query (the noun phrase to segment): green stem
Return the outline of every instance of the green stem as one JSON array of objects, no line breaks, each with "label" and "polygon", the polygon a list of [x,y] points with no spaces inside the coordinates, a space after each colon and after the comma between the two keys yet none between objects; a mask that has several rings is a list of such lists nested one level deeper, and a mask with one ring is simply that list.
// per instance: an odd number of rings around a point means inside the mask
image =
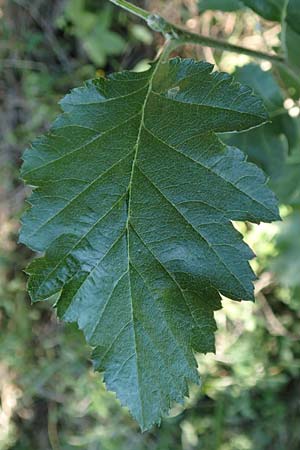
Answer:
[{"label": "green stem", "polygon": [[112,3],[124,9],[129,12],[130,12],[144,20],[148,21],[147,20],[150,15],[147,11],[130,3],[125,0],[110,0],[111,2]]},{"label": "green stem", "polygon": [[157,59],[160,62],[164,62],[168,59],[170,54],[177,46],[175,41],[167,38],[164,45],[162,49],[158,54]]},{"label": "green stem", "polygon": [[[226,51],[242,54],[248,55],[248,56],[269,61],[272,62],[281,64],[285,63],[285,58],[279,55],[275,55],[262,52],[250,49],[245,47],[232,44],[228,43],[228,42],[215,39],[205,36],[198,34],[191,33],[181,29],[177,39],[178,45],[182,45],[190,43],[203,45],[208,47],[217,48]],[[176,27],[177,31],[180,29]]]},{"label": "green stem", "polygon": [[167,21],[157,14],[151,14],[147,11],[141,8],[136,6],[125,0],[109,0],[114,4],[137,16],[146,21],[149,26],[154,30],[162,33],[175,41],[176,46],[184,45],[189,43],[202,45],[223,50],[242,54],[276,63],[283,64],[287,62],[283,56],[270,54],[246,48],[245,47],[232,44],[205,36],[187,31]]}]

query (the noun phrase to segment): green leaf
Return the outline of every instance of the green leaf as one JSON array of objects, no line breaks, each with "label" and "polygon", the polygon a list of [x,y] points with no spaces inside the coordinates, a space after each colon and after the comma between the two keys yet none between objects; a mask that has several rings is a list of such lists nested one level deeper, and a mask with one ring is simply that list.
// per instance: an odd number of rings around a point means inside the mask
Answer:
[{"label": "green leaf", "polygon": [[300,181],[299,177],[300,169],[300,151],[299,140],[298,143],[298,147],[293,153],[287,160],[282,172],[281,177],[277,180],[276,187],[276,193],[281,203],[293,206],[300,207]]},{"label": "green leaf", "polygon": [[299,74],[300,70],[300,58],[299,54],[300,38],[300,4],[298,0],[290,0],[288,3],[283,24],[283,31],[281,35],[289,64],[281,65],[276,68],[276,73],[281,83],[285,88],[289,97],[291,97],[295,100],[300,100],[300,78]]},{"label": "green leaf", "polygon": [[101,67],[105,66],[107,55],[117,55],[121,53],[124,49],[125,45],[123,38],[116,33],[97,27],[90,34],[86,36],[82,39],[84,48],[91,60],[96,64]]},{"label": "green leaf", "polygon": [[300,54],[299,50],[300,42],[300,5],[299,0],[289,0],[287,8],[286,21],[285,40],[288,57],[289,61],[295,68],[299,70],[298,77],[298,82],[300,77]]},{"label": "green leaf", "polygon": [[275,272],[278,280],[282,285],[284,287],[290,289],[294,295],[291,296],[291,300],[295,307],[299,308],[300,295],[300,279],[299,275],[300,271],[300,242],[299,238],[300,220],[300,212],[295,211],[287,217],[286,217],[284,222],[280,224],[278,234],[275,241],[277,254],[271,262],[270,266],[271,270]]},{"label": "green leaf", "polygon": [[249,160],[261,167],[265,172],[275,180],[282,175],[283,168],[287,154],[288,148],[286,139],[281,133],[281,129],[277,127],[275,123],[265,125],[262,129],[255,129],[247,132],[231,135],[227,142],[244,150],[248,156]]},{"label": "green leaf", "polygon": [[268,20],[273,21],[281,21],[282,13],[285,4],[285,0],[243,0],[243,2],[246,6],[250,8],[259,15]]},{"label": "green leaf", "polygon": [[299,141],[300,143],[300,124],[299,119],[292,118],[283,107],[283,98],[279,85],[270,71],[264,71],[258,66],[254,64],[249,64],[237,69],[234,75],[237,80],[253,88],[255,93],[261,96],[272,120],[272,122],[251,130],[239,133],[232,133],[223,137],[228,144],[237,146],[243,150],[248,156],[250,160],[262,168],[271,178],[269,184],[281,203],[296,206],[300,205],[300,184],[299,180],[300,162]]},{"label": "green leaf", "polygon": [[37,251],[46,252],[44,257],[36,259],[29,268],[29,291],[33,301],[45,300],[58,292],[57,312],[64,321],[77,322],[94,350],[93,358],[96,369],[103,371],[107,388],[116,392],[123,405],[128,407],[143,429],[147,429],[168,411],[173,401],[181,402],[188,393],[188,382],[198,382],[197,367],[193,352],[214,352],[215,311],[221,307],[219,293],[236,300],[253,299],[253,273],[248,263],[253,254],[232,225],[231,220],[268,221],[279,219],[274,195],[266,188],[264,174],[255,166],[246,162],[243,153],[222,143],[215,134],[257,126],[268,119],[261,101],[250,89],[233,82],[231,77],[223,73],[213,73],[211,64],[176,58],[164,63],[155,63],[148,72],[138,73],[124,72],[88,82],[84,87],[74,90],[60,102],[65,113],[58,118],[49,134],[37,140],[24,156],[23,177],[34,189],[31,199],[31,207],[23,218],[21,241]]},{"label": "green leaf", "polygon": [[73,24],[72,33],[79,38],[85,51],[91,60],[101,68],[105,65],[108,55],[118,55],[124,50],[125,42],[123,38],[117,33],[111,30],[110,31],[113,12],[111,5],[107,5],[98,12],[97,13],[89,11],[84,0],[70,0],[66,3],[64,13],[67,19]]},{"label": "green leaf", "polygon": [[277,180],[281,177],[285,167],[286,158],[298,140],[298,126],[296,121],[289,116],[283,105],[283,97],[280,88],[271,71],[264,71],[257,65],[253,64],[249,64],[235,70],[234,77],[240,82],[249,85],[254,89],[255,93],[261,96],[271,118],[272,122],[258,128],[249,131],[228,135],[225,141],[232,145],[237,146],[246,152],[250,160],[258,165],[271,177],[271,181],[274,181],[274,188],[276,192],[278,187]]},{"label": "green leaf", "polygon": [[235,79],[244,84],[251,86],[255,93],[261,97],[268,112],[272,114],[282,110],[283,106],[283,97],[280,88],[278,84],[273,76],[271,71],[263,71],[259,65],[252,63],[237,68],[234,74]]},{"label": "green leaf", "polygon": [[289,25],[296,33],[300,34],[300,5],[298,0],[289,0],[287,8],[287,13],[286,20]]},{"label": "green leaf", "polygon": [[287,96],[295,100],[299,100],[300,98],[300,77],[297,73],[297,71],[293,72],[291,71],[289,67],[282,65],[281,65],[276,68],[276,75],[279,80],[280,84],[282,85],[286,92]]},{"label": "green leaf", "polygon": [[198,0],[198,6],[200,11],[203,12],[207,10],[235,11],[247,7],[251,9],[259,15],[268,20],[275,21],[281,21],[282,13],[284,6],[285,0]]},{"label": "green leaf", "polygon": [[244,7],[242,1],[238,0],[198,0],[198,7],[200,12],[203,12],[207,10],[218,10],[227,12],[234,11],[235,11]]}]

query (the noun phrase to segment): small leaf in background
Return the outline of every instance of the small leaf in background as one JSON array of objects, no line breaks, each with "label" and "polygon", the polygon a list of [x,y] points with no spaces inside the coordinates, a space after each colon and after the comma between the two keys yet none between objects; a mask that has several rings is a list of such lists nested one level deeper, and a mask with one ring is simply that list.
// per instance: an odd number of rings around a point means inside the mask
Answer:
[{"label": "small leaf in background", "polygon": [[105,65],[108,55],[117,55],[123,52],[125,46],[125,42],[123,38],[118,34],[105,29],[101,28],[99,23],[87,36],[83,38],[83,46],[90,58],[94,63],[100,67],[102,67]]},{"label": "small leaf in background", "polygon": [[242,83],[250,86],[263,100],[265,106],[270,114],[275,113],[279,113],[283,108],[283,97],[280,88],[273,75],[270,71],[266,71],[262,70],[260,66],[254,63],[244,65],[242,68],[237,68],[234,74],[235,79]]},{"label": "small leaf in background", "polygon": [[245,5],[250,8],[259,15],[268,20],[273,21],[281,21],[282,16],[282,12],[285,4],[285,0],[242,0]]},{"label": "small leaf in background", "polygon": [[298,72],[293,73],[290,69],[282,65],[283,66],[278,66],[276,69],[276,76],[279,80],[280,84],[285,90],[287,97],[291,98],[295,100],[299,100],[300,98],[300,78],[297,73]]},{"label": "small leaf in background", "polygon": [[254,129],[244,133],[232,134],[227,141],[232,145],[237,146],[246,152],[249,158],[249,160],[261,167],[264,171],[275,179],[281,175],[288,151],[286,138],[282,134],[281,129],[276,126],[273,122],[272,124],[266,124],[263,128],[258,130]]},{"label": "small leaf in background", "polygon": [[293,150],[294,146],[298,143],[299,135],[299,128],[298,121],[289,116],[288,112],[284,107],[284,99],[279,86],[271,71],[263,71],[257,64],[248,64],[236,70],[234,74],[235,78],[242,83],[251,86],[257,94],[261,96],[268,111],[272,122],[265,125],[259,128],[244,132],[231,134],[226,138],[228,143],[237,146],[246,152],[250,159],[261,167],[271,178],[272,187],[274,188],[276,193],[279,187],[278,180],[282,176],[288,156]]},{"label": "small leaf in background", "polygon": [[285,36],[286,42],[286,47],[289,61],[296,69],[300,69],[300,50],[299,52],[300,44],[300,4],[299,0],[290,0],[287,7],[286,24]]},{"label": "small leaf in background", "polygon": [[[279,224],[279,232],[276,238],[276,248],[277,256],[271,261],[270,268],[275,273],[280,284],[285,288],[291,289],[295,292],[291,297],[295,306],[299,309],[300,303],[300,241],[299,237],[300,223],[300,213],[296,211],[286,217],[283,223]],[[299,191],[299,197],[300,195],[300,189]],[[300,163],[298,169],[299,171]]]},{"label": "small leaf in background", "polygon": [[276,193],[279,199],[282,203],[296,207],[300,207],[300,176],[299,178],[300,170],[300,146],[298,140],[298,146],[293,152],[291,156],[287,159],[286,163],[283,168],[282,174],[275,186],[276,188]]},{"label": "small leaf in background", "polygon": [[112,17],[113,11],[111,5],[107,5],[97,12],[93,12],[86,9],[86,2],[83,0],[70,0],[66,3],[64,12],[65,22],[61,20],[61,24],[68,32],[67,22],[71,21],[71,32],[82,42],[82,46],[93,63],[100,67],[104,67],[107,61],[107,56],[119,55],[124,49],[125,45],[125,41],[121,35],[111,30]]},{"label": "small leaf in background", "polygon": [[234,82],[228,74],[212,72],[211,64],[176,58],[164,63],[157,63],[144,73],[122,72],[88,82],[84,87],[73,90],[61,103],[64,113],[58,118],[49,134],[36,140],[24,156],[23,177],[34,188],[30,201],[31,207],[23,218],[21,241],[33,249],[47,253],[29,266],[29,291],[33,301],[45,300],[57,293],[61,294],[57,304],[58,315],[66,321],[77,322],[94,350],[93,357],[95,369],[103,371],[107,388],[116,392],[123,405],[127,405],[143,430],[147,429],[167,413],[173,401],[182,402],[188,393],[188,382],[199,382],[194,352],[214,352],[215,311],[221,307],[220,293],[235,300],[253,300],[253,281],[255,277],[247,261],[254,256],[230,221],[270,222],[279,218],[275,198],[266,186],[265,176],[255,165],[247,163],[241,151],[223,144],[214,133],[245,130],[263,123],[269,118],[261,100],[246,87]]},{"label": "small leaf in background", "polygon": [[235,11],[247,7],[251,9],[256,13],[266,19],[272,21],[281,21],[282,13],[284,6],[284,0],[198,0],[198,4],[200,12],[207,10],[218,10],[226,12]]},{"label": "small leaf in background", "polygon": [[207,10],[218,10],[226,12],[235,11],[244,7],[243,2],[239,0],[198,0],[198,5],[200,13],[201,12],[203,12]]}]

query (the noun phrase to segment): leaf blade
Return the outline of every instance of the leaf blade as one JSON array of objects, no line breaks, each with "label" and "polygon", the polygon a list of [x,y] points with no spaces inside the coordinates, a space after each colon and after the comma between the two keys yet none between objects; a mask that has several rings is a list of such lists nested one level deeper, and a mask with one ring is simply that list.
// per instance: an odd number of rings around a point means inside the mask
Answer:
[{"label": "leaf blade", "polygon": [[226,74],[211,74],[211,65],[176,58],[166,63],[158,63],[142,74],[123,73],[111,75],[108,79],[91,82],[67,95],[62,104],[65,113],[58,118],[50,134],[36,142],[24,155],[23,178],[36,187],[31,198],[32,207],[24,216],[21,240],[30,247],[46,252],[44,257],[36,259],[29,268],[29,291],[33,301],[44,300],[59,293],[57,312],[64,320],[78,323],[90,345],[95,348],[93,359],[98,370],[104,370],[107,387],[115,391],[123,404],[127,405],[143,429],[147,429],[169,410],[172,401],[182,401],[188,392],[187,383],[199,380],[193,351],[214,351],[214,311],[221,307],[219,292],[236,300],[252,299],[254,275],[247,261],[254,256],[232,224],[230,220],[271,221],[279,218],[275,199],[265,186],[265,177],[255,166],[247,163],[242,153],[221,143],[213,132],[252,128],[266,121],[267,115],[261,102],[249,89],[234,83]]}]

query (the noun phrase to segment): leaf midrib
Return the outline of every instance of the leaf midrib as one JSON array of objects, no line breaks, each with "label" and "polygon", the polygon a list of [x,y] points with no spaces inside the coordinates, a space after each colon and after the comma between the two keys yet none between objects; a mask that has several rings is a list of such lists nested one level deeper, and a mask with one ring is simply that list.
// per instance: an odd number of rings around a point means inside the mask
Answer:
[{"label": "leaf midrib", "polygon": [[136,366],[137,384],[137,388],[140,406],[140,412],[143,425],[145,422],[146,424],[144,413],[144,407],[140,389],[140,379],[138,359],[138,353],[136,333],[135,326],[135,321],[133,307],[133,302],[131,282],[130,271],[130,267],[131,263],[130,258],[130,233],[129,228],[131,216],[131,207],[132,187],[135,169],[140,143],[142,131],[144,125],[145,111],[148,100],[152,90],[153,81],[162,60],[159,60],[151,75],[149,79],[149,85],[141,111],[141,120],[138,132],[136,143],[134,149],[134,155],[132,164],[131,169],[131,173],[128,188],[128,197],[127,206],[128,210],[126,226],[127,250],[127,255],[128,265],[127,269],[128,275],[129,291],[131,311],[131,316],[133,333],[134,343],[134,347]]}]

